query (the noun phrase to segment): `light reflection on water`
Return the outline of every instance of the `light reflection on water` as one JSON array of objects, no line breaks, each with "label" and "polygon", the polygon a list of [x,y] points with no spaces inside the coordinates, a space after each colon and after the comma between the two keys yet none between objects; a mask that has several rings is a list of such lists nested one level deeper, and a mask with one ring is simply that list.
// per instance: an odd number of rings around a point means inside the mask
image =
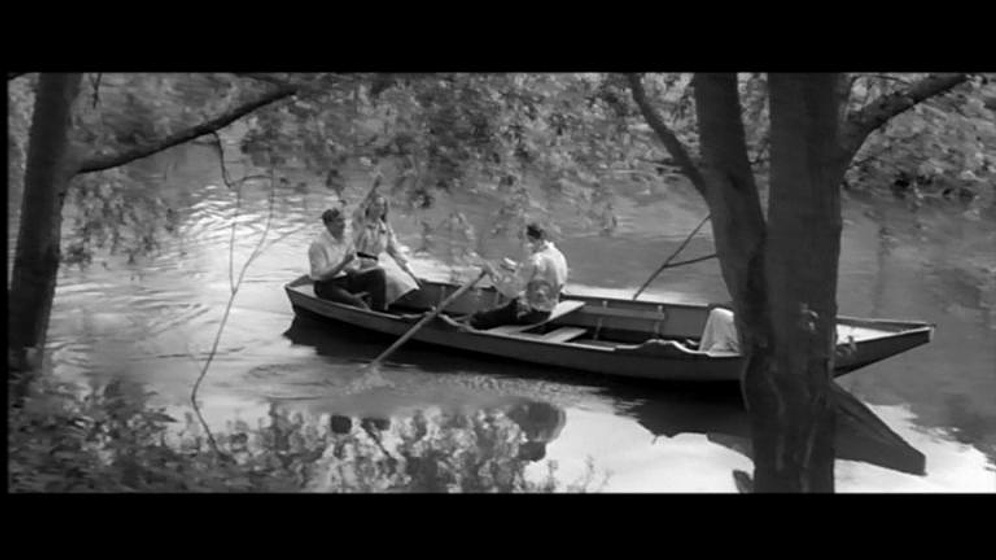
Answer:
[{"label": "light reflection on water", "polygon": [[[317,229],[309,225],[329,202],[332,193],[319,186],[278,195],[270,240],[284,235],[249,268],[201,395],[208,421],[219,428],[238,416],[247,420],[265,415],[269,403],[315,414],[404,415],[421,408],[472,409],[504,406],[525,399],[548,403],[565,410],[566,424],[558,437],[547,445],[547,459],[556,460],[567,479],[581,472],[587,456],[614,474],[607,489],[619,491],[733,492],[732,469],[751,470],[750,460],[727,441],[676,425],[648,428],[632,410],[675,407],[675,397],[646,397],[647,390],[621,387],[614,381],[438,354],[415,345],[401,349],[381,371],[387,384],[358,393],[342,393],[361,365],[387,347],[384,339],[330,336],[324,328],[295,322],[281,285],[306,271],[305,250]],[[938,323],[933,343],[845,377],[841,383],[869,405],[886,423],[927,456],[927,476],[910,475],[860,461],[837,461],[839,491],[996,491],[996,325],[987,304],[996,300],[994,285],[980,287],[958,271],[966,267],[954,255],[986,260],[996,228],[984,223],[893,247],[861,203],[846,203],[839,296],[841,314],[923,319]],[[151,169],[173,156],[183,160],[164,188],[182,214],[178,238],[164,239],[160,252],[131,265],[103,255],[90,268],[65,267],[61,271],[50,336],[53,360],[61,376],[126,376],[146,383],[164,404],[185,408],[202,359],[213,340],[230,291],[228,261],[234,198],[221,184],[209,150],[193,147],[149,161]],[[694,193],[663,190],[618,202],[621,228],[614,238],[581,233],[564,226],[565,237],[558,242],[573,265],[569,291],[629,297],[707,212]],[[727,300],[715,260],[665,272],[643,298],[688,301]],[[249,189],[239,212],[233,268],[236,276],[262,233],[266,212],[265,192]],[[704,425],[717,424],[717,417],[743,415],[737,404],[693,401],[683,417]],[[478,225],[494,212],[493,202],[468,198],[454,206],[441,206],[433,220],[456,208]],[[395,206],[394,221],[406,244],[417,246],[418,217]],[[893,232],[913,231],[906,216],[885,203],[878,219],[895,220]],[[439,280],[448,278],[438,259],[416,259],[415,269]],[[708,227],[682,256],[693,257],[712,252]],[[511,242],[493,243],[485,250],[493,256],[515,249]],[[928,216],[921,222],[939,232],[946,228],[944,219]]]}]

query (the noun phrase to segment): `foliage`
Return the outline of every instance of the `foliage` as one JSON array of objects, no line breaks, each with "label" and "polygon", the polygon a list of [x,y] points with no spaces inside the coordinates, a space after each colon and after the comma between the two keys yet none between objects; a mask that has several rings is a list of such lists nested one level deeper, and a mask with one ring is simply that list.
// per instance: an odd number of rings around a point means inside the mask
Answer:
[{"label": "foliage", "polygon": [[[502,203],[491,229],[467,235],[475,240],[490,235],[514,232],[526,217],[551,217],[556,209],[569,209],[591,227],[611,229],[612,166],[627,165],[630,154],[625,148],[632,136],[607,97],[618,103],[623,91],[607,96],[611,85],[598,75],[491,74],[438,74],[394,77],[390,82],[357,83],[354,95],[347,100],[333,92],[326,97],[298,102],[272,111],[261,111],[259,117],[251,120],[242,148],[259,163],[276,146],[297,155],[297,161],[315,175],[327,177],[327,185],[341,194],[342,167],[350,160],[364,158],[371,173],[384,172],[389,196],[414,211],[427,210],[456,191],[496,196]],[[424,219],[425,236],[451,226],[452,215],[438,221]]]},{"label": "foliage", "polygon": [[67,194],[68,210],[67,228],[69,232],[62,254],[63,262],[83,266],[92,262],[94,253],[97,249],[105,249],[111,254],[124,254],[130,264],[139,256],[152,254],[159,247],[163,235],[175,232],[178,213],[165,203],[156,190],[146,188],[125,169],[117,168],[100,173],[78,176]]},{"label": "foliage", "polygon": [[[423,251],[441,250],[449,262],[468,261],[487,237],[515,235],[527,218],[546,218],[577,230],[611,235],[615,228],[614,202],[620,183],[682,185],[688,183],[660,148],[635,108],[624,80],[616,74],[438,74],[274,74],[243,76],[231,74],[87,74],[76,112],[76,138],[91,155],[124,150],[199,123],[229,107],[281,84],[294,84],[300,91],[292,100],[258,110],[245,120],[221,132],[225,138],[238,143],[248,162],[257,167],[277,166],[279,174],[300,170],[322,179],[345,200],[345,172],[352,162],[365,161],[367,174],[385,174],[387,196],[419,216]],[[919,203],[924,197],[990,204],[996,136],[985,100],[993,97],[996,84],[979,78],[957,92],[926,102],[897,118],[867,141],[846,178],[849,189],[892,191]],[[70,262],[88,263],[93,249],[101,246],[135,257],[155,248],[157,237],[169,230],[157,184],[132,166],[77,178],[70,200],[76,210],[64,253]],[[651,74],[644,77],[649,97],[694,157],[699,151],[689,74]],[[761,187],[766,184],[768,116],[765,75],[749,72],[739,76],[749,154]],[[35,75],[11,81],[9,92],[9,173],[13,187],[23,179],[23,157]],[[457,192],[494,197],[502,205],[485,229],[477,232],[464,217],[445,211],[431,211]],[[847,108],[853,113],[875,98],[919,77],[914,74],[853,74]]]},{"label": "foliage", "polygon": [[[994,202],[993,190],[996,183],[996,128],[993,110],[985,105],[985,100],[996,94],[996,76],[977,76],[966,85],[946,95],[927,100],[911,110],[892,119],[877,133],[869,137],[849,171],[847,179],[851,188],[868,190],[867,184],[887,186],[896,196],[908,198],[915,209],[925,201],[968,203],[975,211]],[[850,105],[852,112],[877,95],[889,93],[922,76],[914,74],[854,76]]]},{"label": "foliage", "polygon": [[8,487],[15,492],[579,492],[595,489],[593,466],[583,479],[566,485],[555,478],[556,465],[548,464],[548,476],[536,483],[523,476],[527,462],[516,457],[523,431],[498,410],[469,415],[419,413],[407,420],[390,425],[384,420],[308,417],[271,407],[268,424],[261,421],[255,428],[243,421],[230,422],[227,431],[216,436],[222,455],[212,452],[190,412],[183,428],[178,430],[179,421],[148,402],[151,394],[126,381],[116,380],[81,393],[80,389],[45,378],[35,381],[30,395],[19,407],[10,407],[8,441],[9,464]]}]

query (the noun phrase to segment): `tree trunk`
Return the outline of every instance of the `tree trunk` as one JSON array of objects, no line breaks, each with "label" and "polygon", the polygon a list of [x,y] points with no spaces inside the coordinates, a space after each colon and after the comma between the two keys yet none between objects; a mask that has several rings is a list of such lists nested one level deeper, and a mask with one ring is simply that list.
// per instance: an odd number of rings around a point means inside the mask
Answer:
[{"label": "tree trunk", "polygon": [[770,334],[770,322],[767,310],[768,297],[764,278],[765,224],[758,192],[748,158],[736,74],[697,74],[694,81],[695,100],[702,156],[702,176],[705,183],[704,194],[710,209],[715,242],[724,280],[734,300],[734,309],[743,352],[750,364],[767,345]]},{"label": "tree trunk", "polygon": [[773,333],[771,367],[750,372],[758,377],[748,378],[747,389],[751,406],[755,449],[755,488],[759,491],[804,492],[832,492],[834,488],[834,409],[829,394],[834,362],[837,278],[842,224],[839,188],[844,170],[839,142],[837,76],[833,74],[774,74],[769,77],[771,112],[771,188],[768,218],[768,247],[765,265],[768,293],[779,295],[769,299]]},{"label": "tree trunk", "polygon": [[703,164],[704,192],[712,213],[715,240],[725,281],[733,297],[742,351],[746,358],[743,387],[751,417],[755,454],[754,491],[763,492],[833,491],[833,411],[828,394],[833,365],[837,270],[841,224],[838,186],[843,174],[838,145],[837,76],[777,76],[772,84],[772,189],[766,226],[746,149],[736,78],[734,74],[699,74],[695,80],[696,105]]},{"label": "tree trunk", "polygon": [[63,201],[69,181],[75,173],[75,159],[69,137],[73,104],[80,89],[82,74],[63,74],[45,73],[40,76],[29,136],[29,143],[19,228],[9,299],[9,350],[17,366],[14,370],[25,369],[28,348],[40,353],[43,347],[55,288],[60,258],[60,244]]},{"label": "tree trunk", "polygon": [[763,482],[771,478],[759,473],[770,468],[770,445],[764,445],[760,440],[770,440],[780,427],[776,420],[784,407],[780,391],[771,385],[767,372],[771,369],[773,328],[769,308],[769,297],[765,266],[767,230],[756,185],[747,154],[740,102],[735,74],[697,74],[694,83],[695,99],[702,156],[702,174],[706,183],[703,191],[711,211],[715,243],[725,283],[733,299],[736,323],[745,364],[741,386],[753,425],[755,457],[755,478],[762,481],[761,486],[753,485],[754,491],[770,490]]},{"label": "tree trunk", "polygon": [[724,281],[733,298],[741,345],[746,363],[742,388],[751,418],[755,452],[754,491],[833,492],[834,412],[830,394],[835,345],[837,276],[842,225],[839,190],[848,163],[869,133],[922,100],[941,94],[965,81],[966,75],[930,75],[902,91],[887,95],[854,114],[847,114],[845,93],[852,81],[835,74],[773,76],[770,80],[772,181],[767,225],[747,157],[736,78],[734,74],[697,74],[694,87],[702,161],[699,166],[652,107],[637,75],[631,73],[628,78],[635,102],[646,120],[707,202],[712,215],[714,236]]}]

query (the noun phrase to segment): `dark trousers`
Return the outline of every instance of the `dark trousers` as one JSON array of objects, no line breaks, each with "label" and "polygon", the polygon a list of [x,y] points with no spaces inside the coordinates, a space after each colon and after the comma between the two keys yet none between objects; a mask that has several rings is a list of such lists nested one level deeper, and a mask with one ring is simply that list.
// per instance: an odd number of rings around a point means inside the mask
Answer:
[{"label": "dark trousers", "polygon": [[484,330],[503,325],[512,324],[526,325],[540,322],[551,316],[549,311],[538,311],[521,307],[518,299],[513,299],[506,305],[489,310],[476,312],[471,316],[469,323],[474,329]]},{"label": "dark trousers", "polygon": [[[329,280],[314,282],[315,294],[320,298],[366,309],[371,307],[376,311],[385,311],[386,278],[384,269],[378,267],[362,272],[348,270],[345,276]],[[372,301],[370,306],[355,294],[361,292],[368,292]]]}]

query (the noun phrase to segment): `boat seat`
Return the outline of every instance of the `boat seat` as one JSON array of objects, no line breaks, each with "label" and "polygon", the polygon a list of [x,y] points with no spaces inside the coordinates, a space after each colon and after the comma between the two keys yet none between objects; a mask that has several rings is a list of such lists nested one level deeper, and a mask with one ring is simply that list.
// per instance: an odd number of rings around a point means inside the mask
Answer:
[{"label": "boat seat", "polygon": [[500,334],[519,334],[543,325],[575,311],[585,306],[585,302],[577,300],[568,300],[559,302],[548,318],[541,322],[522,325],[503,325],[486,330],[485,332]]},{"label": "boat seat", "polygon": [[666,321],[668,316],[665,312],[653,311],[649,311],[638,309],[622,309],[606,307],[602,307],[592,306],[591,311],[592,315],[598,316],[615,317],[630,319],[641,319],[649,321]]},{"label": "boat seat", "polygon": [[562,327],[539,336],[543,341],[559,343],[570,341],[581,336],[586,333],[588,329],[577,327]]}]

